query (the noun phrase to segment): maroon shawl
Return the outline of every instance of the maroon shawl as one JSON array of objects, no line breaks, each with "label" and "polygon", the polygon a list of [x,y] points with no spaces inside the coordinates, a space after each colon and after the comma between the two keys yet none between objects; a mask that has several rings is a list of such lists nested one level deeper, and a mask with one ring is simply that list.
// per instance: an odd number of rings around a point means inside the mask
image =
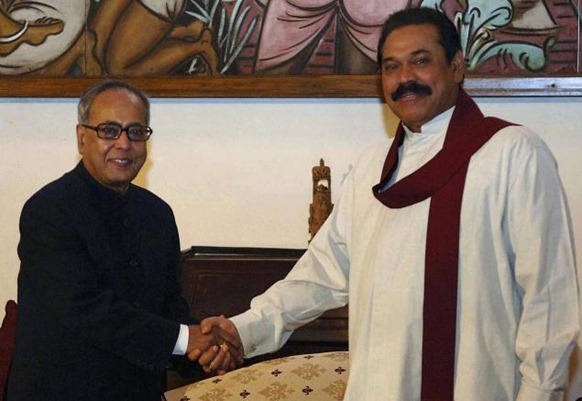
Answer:
[{"label": "maroon shawl", "polygon": [[398,165],[398,149],[403,142],[405,134],[401,123],[386,159],[380,182],[373,187],[374,196],[388,208],[403,208],[431,197],[426,243],[423,321],[423,339],[421,401],[453,401],[457,298],[460,214],[465,179],[470,159],[497,131],[512,124],[495,118],[485,117],[471,98],[461,89],[446,135],[443,147],[432,159],[413,173],[397,182],[382,192]]}]

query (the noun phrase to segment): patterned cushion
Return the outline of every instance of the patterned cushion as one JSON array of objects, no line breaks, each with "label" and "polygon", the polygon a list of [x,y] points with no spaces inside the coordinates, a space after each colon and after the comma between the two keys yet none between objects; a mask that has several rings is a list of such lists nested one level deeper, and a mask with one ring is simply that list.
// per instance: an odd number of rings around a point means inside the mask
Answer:
[{"label": "patterned cushion", "polygon": [[291,356],[262,362],[230,372],[224,375],[211,378],[172,391],[166,394],[167,400],[178,400],[185,401],[189,400],[212,401],[238,400],[243,401],[289,401],[310,399],[320,401],[341,401],[345,392],[348,372],[348,352],[341,351]]}]

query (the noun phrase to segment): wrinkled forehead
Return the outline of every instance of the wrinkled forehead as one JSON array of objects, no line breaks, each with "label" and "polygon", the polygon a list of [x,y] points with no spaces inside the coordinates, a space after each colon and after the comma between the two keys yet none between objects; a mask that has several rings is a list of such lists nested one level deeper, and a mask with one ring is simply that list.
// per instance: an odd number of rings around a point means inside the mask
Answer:
[{"label": "wrinkled forehead", "polygon": [[101,122],[119,122],[123,121],[142,122],[147,122],[146,106],[138,95],[130,91],[123,88],[110,88],[96,95],[91,102],[88,115],[89,119],[97,119]]}]

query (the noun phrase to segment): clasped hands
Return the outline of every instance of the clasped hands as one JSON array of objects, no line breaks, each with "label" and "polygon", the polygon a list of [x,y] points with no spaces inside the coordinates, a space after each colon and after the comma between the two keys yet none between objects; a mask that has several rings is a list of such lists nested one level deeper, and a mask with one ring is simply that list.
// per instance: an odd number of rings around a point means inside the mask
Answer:
[{"label": "clasped hands", "polygon": [[186,353],[189,360],[198,362],[206,373],[213,373],[222,374],[235,369],[241,366],[243,362],[244,352],[243,346],[238,331],[232,322],[223,316],[205,318],[199,326],[189,326],[189,338],[188,349]]}]

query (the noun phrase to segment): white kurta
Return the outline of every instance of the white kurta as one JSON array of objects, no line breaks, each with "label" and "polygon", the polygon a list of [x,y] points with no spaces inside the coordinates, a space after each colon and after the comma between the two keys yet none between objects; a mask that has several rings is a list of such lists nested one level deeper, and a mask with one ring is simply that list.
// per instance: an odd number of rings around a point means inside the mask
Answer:
[{"label": "white kurta", "polygon": [[[568,359],[579,329],[577,283],[568,212],[555,161],[549,150],[540,138],[524,127],[507,127],[495,135],[472,157],[467,175],[461,211],[455,388],[455,401],[560,401],[567,376]],[[252,301],[250,310],[232,319],[239,331],[248,357],[279,349],[295,328],[319,316],[323,311],[349,303],[349,322],[350,373],[345,401],[417,401],[420,395],[425,242],[430,199],[401,209],[389,209],[373,197],[371,188],[378,182],[390,142],[367,152],[344,181],[341,197],[329,218],[311,243],[309,249],[286,278]],[[423,126],[420,134],[407,133],[400,151],[400,163],[396,176],[396,181],[416,170],[441,149],[452,109]]]}]

